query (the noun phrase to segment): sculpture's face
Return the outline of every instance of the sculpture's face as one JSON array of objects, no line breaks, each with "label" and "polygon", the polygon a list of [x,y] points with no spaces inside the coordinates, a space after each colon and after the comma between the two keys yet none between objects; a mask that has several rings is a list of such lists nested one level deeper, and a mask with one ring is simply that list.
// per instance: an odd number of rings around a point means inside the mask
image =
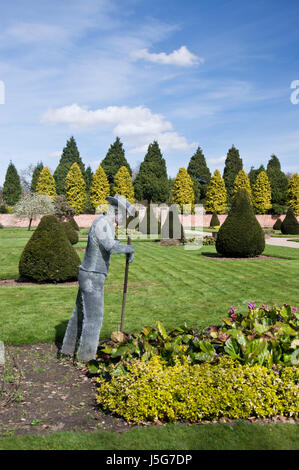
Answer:
[{"label": "sculpture's face", "polygon": [[123,211],[118,211],[116,208],[115,213],[115,221],[117,225],[120,225],[124,224],[125,219],[125,215]]}]

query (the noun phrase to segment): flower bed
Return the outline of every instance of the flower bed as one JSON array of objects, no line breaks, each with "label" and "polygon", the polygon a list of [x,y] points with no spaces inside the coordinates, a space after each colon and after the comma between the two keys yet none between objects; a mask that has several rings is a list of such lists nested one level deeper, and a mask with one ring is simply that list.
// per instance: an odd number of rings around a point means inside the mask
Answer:
[{"label": "flower bed", "polygon": [[145,327],[138,333],[113,337],[115,341],[107,340],[100,344],[97,360],[89,363],[90,372],[97,374],[98,390],[97,401],[104,408],[116,413],[133,422],[156,419],[163,421],[216,419],[220,417],[237,418],[256,417],[268,417],[276,415],[293,416],[297,417],[299,413],[298,383],[299,379],[299,317],[297,309],[286,304],[281,307],[256,306],[253,302],[249,302],[246,314],[238,313],[235,307],[230,308],[227,316],[219,326],[210,326],[204,329],[188,328],[186,324],[167,332],[160,322],[156,322],[156,328]]}]

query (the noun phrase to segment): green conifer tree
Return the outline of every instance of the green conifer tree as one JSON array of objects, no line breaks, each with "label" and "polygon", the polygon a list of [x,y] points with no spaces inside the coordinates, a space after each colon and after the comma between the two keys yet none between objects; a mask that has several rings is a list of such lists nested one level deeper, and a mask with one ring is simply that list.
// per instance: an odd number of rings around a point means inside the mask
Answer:
[{"label": "green conifer tree", "polygon": [[298,173],[294,173],[291,178],[289,182],[287,197],[288,204],[290,208],[292,208],[293,211],[295,215],[299,215],[299,175]]},{"label": "green conifer tree", "polygon": [[194,210],[194,198],[193,183],[191,177],[185,168],[181,167],[175,179],[174,184],[172,191],[172,201],[174,204],[178,204],[182,212],[184,205],[190,205],[190,210]]},{"label": "green conifer tree", "polygon": [[225,165],[223,174],[223,178],[225,183],[227,194],[228,202],[231,202],[233,196],[234,184],[235,179],[240,170],[243,168],[243,163],[241,157],[240,159],[239,150],[232,146],[232,148],[228,151],[227,156],[225,161]]},{"label": "green conifer tree", "polygon": [[222,214],[226,212],[227,208],[227,194],[225,184],[223,179],[218,169],[216,169],[211,180],[207,190],[205,208],[206,211],[212,213],[217,212],[218,214]]},{"label": "green conifer tree", "polygon": [[20,178],[16,169],[16,168],[12,162],[10,162],[9,166],[8,166],[3,187],[2,197],[4,201],[7,205],[12,206],[16,204],[20,200],[22,192]]},{"label": "green conifer tree", "polygon": [[79,166],[78,163],[73,163],[65,179],[66,197],[70,206],[74,208],[77,215],[83,212],[86,201],[86,185]]},{"label": "green conifer tree", "polygon": [[125,157],[125,153],[122,142],[118,136],[115,141],[110,147],[107,153],[105,158],[102,160],[101,165],[107,176],[110,186],[110,192],[113,193],[114,178],[118,170],[123,166],[127,167],[127,168],[131,177],[132,171],[130,166]]},{"label": "green conifer tree", "polygon": [[271,201],[271,186],[267,175],[265,171],[259,172],[259,174],[253,187],[253,202],[255,210],[257,214],[266,214],[268,210],[270,210],[272,206]]},{"label": "green conifer tree", "polygon": [[68,173],[73,163],[78,163],[79,167],[84,178],[85,178],[85,167],[81,159],[77,146],[76,142],[73,136],[67,141],[65,148],[64,148],[58,165],[53,175],[55,180],[56,186],[57,194],[62,195],[60,194],[65,194],[66,189],[65,186],[65,180]]},{"label": "green conifer tree", "polygon": [[166,163],[161,152],[157,141],[155,141],[149,145],[148,150],[143,162],[141,163],[139,172],[134,181],[135,198],[139,201],[145,200],[152,203],[166,202],[169,198],[169,182],[167,174]]},{"label": "green conifer tree", "polygon": [[86,169],[85,173],[85,177],[86,189],[87,193],[89,193],[92,182],[93,174],[92,170],[90,166],[89,165]]},{"label": "green conifer tree", "polygon": [[50,197],[51,197],[54,201],[57,195],[56,192],[55,181],[48,167],[44,167],[41,171],[36,185],[36,193],[48,195]]},{"label": "green conifer tree", "polygon": [[108,208],[108,203],[105,198],[110,195],[110,186],[105,172],[101,165],[97,169],[93,176],[92,183],[90,189],[90,200],[92,204],[95,209],[102,205],[107,205]]},{"label": "green conifer tree", "polygon": [[268,163],[267,168],[267,175],[269,179],[271,187],[272,195],[272,213],[282,214],[286,212],[287,207],[287,200],[288,180],[287,176],[281,171],[281,167],[280,162],[277,156],[272,155]]},{"label": "green conifer tree", "polygon": [[40,173],[44,167],[42,162],[38,162],[33,171],[31,183],[30,190],[32,193],[36,192],[36,187],[37,183]]},{"label": "green conifer tree", "polygon": [[[195,198],[195,203],[203,203],[206,197],[207,189],[209,183],[211,179],[211,172],[207,166],[205,158],[201,148],[198,146],[197,150],[190,160],[187,170],[192,179]],[[203,181],[206,181],[206,183],[199,183],[198,178]]]},{"label": "green conifer tree", "polygon": [[134,188],[132,183],[130,174],[127,168],[128,167],[122,166],[118,171],[115,176],[114,181],[114,194],[118,194],[125,197],[129,202],[134,203],[135,199],[134,198]]}]

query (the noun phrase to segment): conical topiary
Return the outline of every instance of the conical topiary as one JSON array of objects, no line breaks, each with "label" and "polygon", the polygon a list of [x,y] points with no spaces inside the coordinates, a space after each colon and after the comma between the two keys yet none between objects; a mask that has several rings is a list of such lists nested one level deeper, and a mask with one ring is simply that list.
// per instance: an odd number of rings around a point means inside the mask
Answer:
[{"label": "conical topiary", "polygon": [[244,189],[240,189],[234,198],[231,209],[226,219],[219,230],[216,242],[216,249],[219,254],[229,257],[252,257],[260,255],[265,250],[265,238],[263,230],[256,218],[249,198],[248,192]]},{"label": "conical topiary", "polygon": [[164,239],[174,239],[178,240],[183,241],[184,237],[184,231],[183,226],[179,217],[179,212],[177,208],[172,206],[169,210],[168,209],[167,215],[162,227],[161,232],[161,238]]},{"label": "conical topiary", "polygon": [[161,232],[161,224],[160,220],[156,217],[155,213],[151,204],[146,208],[146,212],[143,218],[140,222],[139,225],[139,231],[144,234],[151,235],[159,235]]},{"label": "conical topiary", "polygon": [[212,228],[220,226],[220,222],[218,216],[216,212],[214,212],[211,218],[210,225],[211,229]]},{"label": "conical topiary", "polygon": [[299,223],[296,218],[294,214],[293,209],[290,207],[288,210],[285,218],[282,222],[281,227],[281,231],[283,234],[292,235],[298,235],[299,233]]},{"label": "conical topiary", "polygon": [[273,229],[276,230],[281,230],[281,228],[282,220],[279,218],[278,218],[273,226]]},{"label": "conical topiary", "polygon": [[69,240],[72,245],[74,245],[78,243],[79,239],[78,231],[75,230],[71,223],[71,221],[64,221],[66,222],[62,222],[63,227]]},{"label": "conical topiary", "polygon": [[61,282],[75,280],[77,279],[78,269],[81,262],[79,257],[72,246],[61,223],[56,217],[51,216],[44,216],[30,239],[27,243],[24,249],[19,262],[19,271],[20,277],[24,279],[41,283],[44,282]]}]

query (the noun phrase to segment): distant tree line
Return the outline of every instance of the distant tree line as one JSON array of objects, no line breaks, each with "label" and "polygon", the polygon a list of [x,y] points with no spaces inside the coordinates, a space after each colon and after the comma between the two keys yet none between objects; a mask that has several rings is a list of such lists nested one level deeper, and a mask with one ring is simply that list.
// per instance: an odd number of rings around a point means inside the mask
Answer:
[{"label": "distant tree line", "polygon": [[46,195],[54,201],[63,196],[76,214],[85,213],[94,213],[105,209],[106,197],[117,193],[122,195],[132,202],[177,204],[181,207],[188,203],[192,211],[195,204],[203,204],[207,213],[226,213],[231,205],[235,194],[240,189],[246,189],[253,207],[257,214],[269,213],[282,214],[286,212],[288,207],[292,208],[295,214],[299,214],[299,174],[287,175],[282,171],[279,158],[273,154],[269,160],[266,168],[262,165],[257,169],[252,167],[248,175],[243,168],[243,163],[238,150],[233,145],[227,154],[223,174],[217,169],[211,174],[202,150],[199,146],[191,158],[187,168],[181,167],[175,178],[170,178],[167,173],[166,163],[156,140],[149,145],[145,157],[138,170],[133,172],[126,158],[122,142],[118,136],[94,173],[89,165],[86,169],[80,156],[75,139],[71,137],[64,148],[59,162],[53,174],[39,161],[34,168],[31,164],[31,181],[19,175],[12,161],[8,166],[2,191],[2,199],[1,212],[10,211],[21,198],[22,194],[30,192]]}]

